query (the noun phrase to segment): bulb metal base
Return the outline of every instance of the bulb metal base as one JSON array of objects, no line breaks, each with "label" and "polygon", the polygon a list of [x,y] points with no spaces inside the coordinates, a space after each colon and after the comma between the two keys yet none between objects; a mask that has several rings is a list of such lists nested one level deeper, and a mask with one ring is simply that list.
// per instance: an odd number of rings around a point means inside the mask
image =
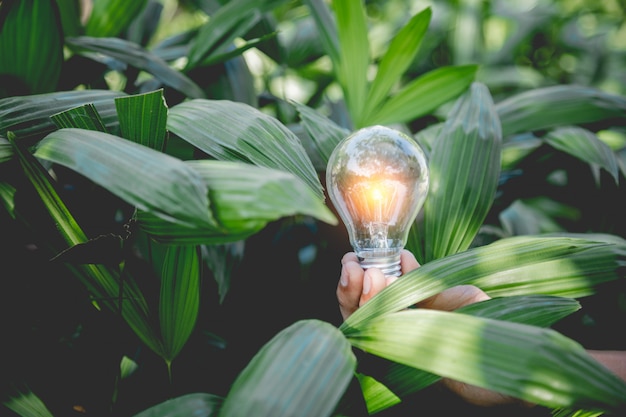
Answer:
[{"label": "bulb metal base", "polygon": [[360,264],[363,269],[376,268],[380,269],[385,276],[393,276],[397,277],[401,276],[400,253],[392,255],[386,256],[372,256],[364,257],[358,256]]}]

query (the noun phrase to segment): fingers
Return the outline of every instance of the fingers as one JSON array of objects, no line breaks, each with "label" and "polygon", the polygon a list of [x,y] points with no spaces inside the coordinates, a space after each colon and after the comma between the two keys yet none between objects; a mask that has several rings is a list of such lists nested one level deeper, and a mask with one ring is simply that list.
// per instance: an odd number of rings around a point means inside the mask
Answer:
[{"label": "fingers", "polygon": [[405,249],[401,253],[400,257],[402,274],[405,274],[419,267],[420,265],[416,259],[413,253]]},{"label": "fingers", "polygon": [[342,259],[342,266],[340,279],[337,288],[336,293],[341,314],[344,320],[345,320],[361,306],[372,298],[394,280],[385,276],[379,269],[373,268],[364,271],[358,261],[357,256],[352,252],[348,252]]},{"label": "fingers", "polygon": [[447,311],[452,311],[466,305],[489,299],[491,298],[479,288],[472,285],[460,285],[443,291],[440,293],[424,300],[416,305],[419,307]]},{"label": "fingers", "polygon": [[359,303],[359,307],[364,304],[386,287],[387,283],[387,280],[383,273],[377,268],[372,268],[364,271],[363,285],[362,292]]},{"label": "fingers", "polygon": [[351,252],[345,255],[342,259],[342,266],[340,279],[337,288],[336,293],[341,314],[345,321],[360,305],[360,300],[363,289],[364,271],[361,267],[355,254]]}]

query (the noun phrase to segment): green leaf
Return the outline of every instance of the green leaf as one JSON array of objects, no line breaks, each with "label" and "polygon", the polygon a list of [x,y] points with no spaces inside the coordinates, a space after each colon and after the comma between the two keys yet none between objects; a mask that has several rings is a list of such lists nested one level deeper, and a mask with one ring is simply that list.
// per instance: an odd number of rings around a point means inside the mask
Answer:
[{"label": "green leaf", "polygon": [[270,222],[286,216],[291,216],[299,214],[308,215],[330,224],[337,224],[337,219],[319,197],[314,193],[297,177],[287,172],[236,162],[203,160],[201,161],[187,161],[186,164],[197,173],[209,187],[211,204],[217,224],[210,226],[185,227],[163,222],[142,212],[138,213],[137,218],[140,226],[156,240],[168,243],[177,243],[194,244],[235,242],[258,232]]},{"label": "green leaf", "polygon": [[51,92],[55,90],[60,76],[63,59],[63,35],[59,13],[56,2],[52,0],[5,0],[0,5],[0,98],[20,94],[35,94]]},{"label": "green leaf", "polygon": [[476,316],[520,323],[542,327],[549,327],[558,321],[577,311],[581,308],[580,303],[574,299],[547,295],[532,295],[523,295],[494,298],[484,301],[467,305],[455,310],[458,313],[468,314]]},{"label": "green leaf", "polygon": [[208,192],[207,186],[199,176],[181,160],[129,141],[106,133],[76,129],[61,129],[46,136],[38,145],[35,156],[62,165],[77,172],[131,204],[143,210],[149,211],[168,221],[189,225],[204,226],[214,224],[209,211]]},{"label": "green leaf", "polygon": [[114,98],[124,96],[126,93],[106,90],[76,90],[34,95],[13,97],[0,100],[0,135],[6,135],[6,131],[12,131],[18,138],[37,135],[43,135],[56,129],[55,124],[51,121],[50,117],[60,112],[86,104],[93,104],[109,131],[114,130],[118,124]]},{"label": "green leaf", "polygon": [[22,417],[54,417],[43,401],[29,389],[28,389],[23,392],[19,392],[15,394],[10,394],[8,399],[4,400],[3,403],[7,408]]},{"label": "green leaf", "polygon": [[298,112],[303,126],[315,145],[325,169],[327,163],[330,156],[337,145],[340,141],[349,135],[350,131],[341,127],[334,122],[317,111],[303,104],[292,102]]},{"label": "green leaf", "polygon": [[87,36],[100,37],[113,37],[117,36],[128,27],[131,22],[141,11],[145,6],[148,0],[136,0],[132,1],[122,0],[99,0],[94,2],[90,15],[85,27],[85,33]]},{"label": "green leaf", "polygon": [[476,317],[457,313],[425,309],[403,311],[377,317],[361,324],[347,335],[352,345],[375,355],[445,377],[549,407],[575,407],[614,411],[626,408],[626,383],[597,362],[577,343],[553,330],[528,325]]},{"label": "green leaf", "polygon": [[362,0],[345,1],[335,0],[332,3],[337,21],[337,27],[340,50],[340,57],[335,70],[338,81],[342,88],[346,104],[356,128],[364,126],[363,111],[368,92],[367,72],[371,61],[365,7]]},{"label": "green leaf", "polygon": [[13,150],[10,144],[6,138],[0,137],[0,163],[7,161],[11,159],[13,155]]},{"label": "green leaf", "polygon": [[339,37],[337,31],[337,25],[333,15],[327,3],[323,0],[303,0],[303,2],[308,8],[315,22],[323,48],[333,64],[334,67],[337,68],[340,60],[340,54]]},{"label": "green leaf", "polygon": [[172,245],[167,248],[165,255],[161,278],[159,310],[160,326],[164,352],[164,358],[169,364],[181,351],[195,327],[199,311],[200,297],[200,262],[198,254],[198,248],[194,246],[176,246]]},{"label": "green leaf", "polygon": [[316,417],[331,416],[349,384],[356,366],[356,359],[346,338],[331,324],[316,320],[304,320],[295,323],[280,332],[265,345],[261,349],[235,380],[220,412],[221,417],[249,415]]},{"label": "green leaf", "polygon": [[451,111],[450,115],[433,146],[429,159],[430,185],[429,193],[424,205],[424,222],[423,226],[424,242],[422,262],[426,262],[462,251],[469,247],[480,228],[491,207],[498,184],[500,172],[501,143],[502,139],[500,124],[494,108],[490,93],[485,86],[479,83],[474,83],[470,91],[459,99]]},{"label": "green leaf", "polygon": [[[472,304],[459,308],[454,312],[489,318],[547,327],[579,309],[580,305],[577,301],[568,298],[537,295],[496,298]],[[372,414],[395,405],[398,397],[402,398],[421,390],[438,381],[440,377],[431,373],[395,362],[386,361],[381,359],[376,361],[376,366],[366,368],[373,369],[373,378],[378,384],[387,387],[385,391],[370,380],[369,387],[374,392],[364,392],[364,396],[368,405],[368,409]]]},{"label": "green leaf", "polygon": [[395,35],[390,44],[387,51],[381,60],[375,77],[371,85],[365,104],[363,111],[366,116],[363,120],[367,121],[387,98],[392,88],[400,82],[402,76],[413,62],[421,45],[423,39],[431,19],[432,13],[431,8],[429,7],[419,13],[413,16],[409,22]]},{"label": "green leaf", "polygon": [[87,104],[51,115],[50,117],[54,124],[59,128],[78,128],[87,130],[91,130],[103,132],[107,131],[105,124],[102,120],[95,107],[93,104]]},{"label": "green leaf", "polygon": [[164,61],[156,55],[135,43],[118,38],[100,38],[81,36],[81,37],[66,38],[66,43],[82,54],[85,50],[94,51],[116,59],[151,74],[163,84],[173,88],[191,98],[198,98],[205,97],[204,91],[193,81],[181,72],[171,67]]},{"label": "green leaf", "polygon": [[592,132],[586,129],[575,126],[569,126],[556,129],[548,133],[544,138],[547,143],[556,148],[592,165],[605,169],[614,179],[617,185],[619,178],[619,171],[617,158],[613,151]]},{"label": "green leaf", "polygon": [[496,110],[501,120],[504,138],[519,132],[534,131],[567,125],[578,125],[616,118],[624,118],[626,114],[626,97],[619,96],[601,91],[592,87],[572,85],[559,85],[534,89],[511,96],[497,103]]},{"label": "green leaf", "polygon": [[224,100],[205,100],[199,99],[185,102],[172,107],[168,117],[167,126],[170,131],[216,159],[232,161],[241,161],[290,172],[299,177],[323,199],[323,190],[316,171],[303,146],[296,135],[276,119],[247,104]]},{"label": "green leaf", "polygon": [[466,284],[476,285],[493,297],[532,294],[541,294],[575,298],[592,294],[597,285],[620,278],[619,267],[626,258],[626,243],[617,237],[613,242],[594,235],[585,238],[581,235],[561,235],[557,236],[521,236],[502,239],[486,246],[478,247],[429,262],[403,276],[361,307],[342,324],[342,329],[348,329],[370,318],[407,308],[450,287]]},{"label": "green leaf", "polygon": [[379,110],[363,121],[366,125],[402,123],[412,121],[417,118],[431,113],[442,105],[464,93],[474,80],[477,66],[473,65],[457,66],[442,67],[425,73],[406,85],[384,103]]},{"label": "green leaf", "polygon": [[210,417],[216,415],[223,400],[223,398],[211,394],[199,393],[192,393],[173,398],[153,406],[139,413],[134,415],[134,417],[186,417],[190,416],[199,417]]},{"label": "green leaf", "polygon": [[80,19],[80,4],[75,0],[56,0],[60,14],[64,36],[78,36],[83,29]]},{"label": "green leaf", "polygon": [[132,141],[156,150],[161,151],[165,148],[165,142],[167,134],[166,126],[167,120],[167,107],[164,100],[162,89],[148,93],[117,98],[116,97],[115,102],[120,124],[121,136]]},{"label": "green leaf", "polygon": [[196,37],[191,42],[185,71],[189,71],[215,56],[223,54],[233,46],[233,41],[238,37],[242,37],[260,21],[263,13],[272,9],[286,0],[234,0],[228,2],[218,9],[200,29]]}]

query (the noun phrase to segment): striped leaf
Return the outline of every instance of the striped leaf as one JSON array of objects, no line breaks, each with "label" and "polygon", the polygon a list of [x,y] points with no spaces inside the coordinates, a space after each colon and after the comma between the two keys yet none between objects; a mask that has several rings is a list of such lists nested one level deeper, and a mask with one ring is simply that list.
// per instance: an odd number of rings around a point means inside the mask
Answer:
[{"label": "striped leaf", "polygon": [[361,120],[368,92],[368,84],[367,75],[369,66],[371,62],[365,7],[362,0],[344,1],[334,0],[332,5],[336,18],[337,31],[340,47],[339,51],[340,55],[338,62],[334,63],[337,80],[342,87],[345,101],[355,127],[362,127],[365,121]]},{"label": "striped leaf", "polygon": [[549,407],[575,407],[610,411],[623,410],[626,405],[626,383],[589,356],[581,345],[553,330],[528,325],[428,309],[414,309],[381,316],[360,324],[357,329],[352,329],[347,336],[353,346],[375,355],[445,377]]},{"label": "striped leaf", "polygon": [[208,191],[207,186],[199,176],[181,160],[124,139],[105,133],[72,128],[58,130],[47,135],[38,145],[35,156],[62,165],[79,173],[131,204],[142,210],[148,211],[165,220],[193,226],[209,226],[215,224],[209,211]]},{"label": "striped leaf", "polygon": [[322,198],[323,190],[316,172],[311,161],[297,136],[276,119],[247,104],[224,100],[212,100],[198,99],[188,101],[174,106],[170,109],[167,126],[170,131],[209,155],[220,160],[249,162],[256,165],[290,172],[301,178],[313,190]]},{"label": "striped leaf", "polygon": [[564,236],[522,236],[502,239],[486,246],[478,247],[426,263],[419,268],[404,275],[351,315],[341,326],[346,329],[377,316],[407,308],[450,287],[466,284],[475,284],[493,297],[517,295],[541,294],[574,298],[593,294],[597,285],[621,278],[618,268],[626,258],[626,243],[604,241],[594,235],[586,239],[578,235]]},{"label": "striped leaf", "polygon": [[501,121],[504,138],[516,133],[547,129],[559,126],[578,125],[616,118],[626,118],[626,97],[610,94],[589,86],[565,85],[558,85],[529,90],[509,97],[497,103],[496,110]]},{"label": "striped leaf", "polygon": [[316,147],[320,158],[323,163],[325,170],[329,158],[335,148],[340,141],[349,135],[350,131],[341,127],[334,122],[317,111],[305,105],[298,103],[293,103],[301,118],[301,123],[312,140]]},{"label": "striped leaf", "polygon": [[151,235],[156,240],[168,243],[191,244],[234,242],[245,238],[261,230],[269,222],[280,218],[299,214],[308,215],[330,224],[336,224],[337,220],[330,210],[317,195],[310,190],[299,178],[287,172],[237,162],[204,160],[202,161],[187,161],[186,164],[197,173],[209,187],[212,207],[216,221],[215,225],[196,226],[191,228],[164,222],[143,212],[136,214],[141,228]]},{"label": "striped leaf", "polygon": [[165,416],[172,417],[186,417],[190,416],[197,417],[209,417],[216,416],[223,399],[215,395],[202,393],[192,393],[173,398],[159,404],[153,406],[139,413],[134,415],[134,417],[161,417]]},{"label": "striped leaf", "polygon": [[393,38],[390,43],[386,52],[381,59],[374,79],[371,84],[363,111],[364,115],[363,121],[369,121],[370,115],[375,114],[381,105],[387,98],[392,88],[394,87],[414,61],[430,22],[432,14],[431,8],[429,7],[421,12],[413,16],[409,21]]},{"label": "striped leaf", "polygon": [[105,125],[93,104],[87,104],[54,114],[50,117],[54,124],[59,128],[78,128],[87,130],[91,130],[103,132],[107,131]]},{"label": "striped leaf", "polygon": [[326,53],[335,67],[338,65],[340,58],[340,48],[336,22],[327,2],[323,0],[303,0],[303,2],[308,8],[312,18],[313,18],[319,33],[320,41]]},{"label": "striped leaf", "polygon": [[58,113],[86,104],[93,104],[104,123],[108,131],[113,132],[117,126],[117,116],[114,102],[114,98],[124,96],[126,93],[106,90],[79,90],[75,91],[61,92],[12,97],[0,100],[0,135],[6,135],[6,131],[12,131],[18,138],[37,135],[44,135],[56,129],[50,117]]},{"label": "striped leaf", "polygon": [[200,263],[197,246],[178,246],[170,245],[166,251],[161,276],[160,300],[159,305],[159,316],[164,358],[168,364],[179,354],[193,331],[198,316],[200,300]]},{"label": "striped leaf", "polygon": [[[581,306],[578,302],[570,298],[536,295],[497,298],[468,305],[454,311],[459,313],[544,327],[548,327],[561,319],[578,310]],[[398,402],[398,398],[403,398],[412,393],[419,391],[440,380],[439,376],[401,363],[379,360],[375,368],[375,372],[364,389],[364,394],[370,413],[378,412],[394,405]]]},{"label": "striped leaf", "polygon": [[29,388],[20,392],[13,394],[9,394],[8,399],[3,399],[3,404],[16,415],[24,417],[55,417],[52,413],[41,399],[33,392]]},{"label": "striped leaf", "polygon": [[547,143],[556,148],[592,165],[606,170],[614,179],[617,184],[619,175],[618,161],[616,156],[608,145],[603,142],[591,131],[575,126],[568,126],[556,129],[548,133],[544,138]]},{"label": "striped leaf", "polygon": [[10,160],[13,155],[13,151],[11,146],[7,139],[2,137],[0,137],[0,163],[1,163],[5,161]]},{"label": "striped leaf", "polygon": [[63,32],[56,0],[5,0],[0,5],[0,97],[4,97],[19,94],[37,94],[50,92],[55,90],[60,76],[63,62]]},{"label": "striped leaf", "polygon": [[315,417],[331,416],[350,381],[356,366],[356,359],[346,338],[331,324],[316,320],[304,320],[295,323],[277,334],[259,351],[234,382],[220,412],[220,416],[224,417],[248,415],[280,417],[282,416]]},{"label": "striped leaf", "polygon": [[456,66],[442,67],[428,72],[418,77],[406,85],[388,99],[377,112],[372,114],[365,122],[369,125],[380,124],[388,124],[409,122],[421,116],[429,114],[445,103],[456,98],[465,92],[474,80],[477,68],[474,64],[465,66]]},{"label": "striped leaf", "polygon": [[66,44],[70,45],[80,53],[84,50],[93,51],[109,56],[146,72],[152,75],[162,83],[177,90],[191,98],[200,98],[205,96],[204,91],[192,80],[180,71],[171,67],[164,61],[156,55],[137,44],[120,38],[101,38],[82,36],[80,37],[66,38]]},{"label": "striped leaf", "polygon": [[116,98],[115,103],[120,125],[121,136],[132,141],[156,150],[161,151],[164,149],[167,132],[166,130],[167,110],[163,95],[162,89],[148,93]]},{"label": "striped leaf", "polygon": [[136,0],[132,1],[122,0],[99,0],[94,3],[93,8],[85,27],[85,33],[87,36],[100,37],[110,37],[117,36],[128,27],[131,22],[141,11],[145,6],[148,0]]},{"label": "striped leaf", "polygon": [[187,56],[188,60],[184,70],[189,71],[201,65],[205,65],[207,61],[213,61],[216,56],[224,54],[233,46],[233,41],[246,35],[254,25],[260,21],[263,13],[269,11],[283,3],[286,0],[234,0],[222,3],[220,7],[199,30],[197,36],[192,39]]},{"label": "striped leaf", "polygon": [[501,143],[502,139],[499,120],[495,113],[490,93],[483,84],[474,83],[470,91],[457,101],[432,148],[429,161],[430,181],[429,194],[424,205],[423,237],[424,241],[422,262],[438,259],[467,249],[470,245],[482,224],[491,206],[498,184],[500,171]]}]

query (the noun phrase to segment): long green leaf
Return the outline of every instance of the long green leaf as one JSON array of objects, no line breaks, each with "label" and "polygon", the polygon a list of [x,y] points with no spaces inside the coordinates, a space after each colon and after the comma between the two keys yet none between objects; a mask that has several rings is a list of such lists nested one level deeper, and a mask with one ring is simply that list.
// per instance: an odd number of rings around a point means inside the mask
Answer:
[{"label": "long green leaf", "polygon": [[350,131],[341,127],[334,122],[317,111],[305,105],[298,103],[293,103],[300,116],[301,122],[312,141],[315,145],[323,165],[323,170],[325,170],[329,158],[335,148],[340,141],[349,135]]},{"label": "long green leaf", "polygon": [[[559,320],[580,309],[580,304],[575,300],[568,298],[537,295],[515,296],[498,298],[476,303],[459,308],[455,312],[494,319],[545,327],[550,326]],[[378,412],[397,404],[398,399],[421,390],[441,379],[440,377],[431,373],[395,362],[370,358],[377,366],[363,366],[363,372],[373,370],[369,374],[372,378],[368,380],[368,384],[364,389],[364,394],[370,413]],[[388,389],[382,390],[381,385]]]},{"label": "long green leaf", "polygon": [[153,406],[139,413],[134,415],[134,417],[161,417],[165,416],[172,417],[187,417],[191,416],[198,417],[208,417],[215,416],[223,400],[223,398],[211,394],[197,393],[192,393],[173,398]]},{"label": "long green leaf", "polygon": [[109,131],[113,132],[117,126],[117,116],[114,102],[114,98],[124,96],[126,93],[106,90],[77,90],[25,96],[18,96],[0,100],[0,135],[6,135],[6,131],[12,131],[16,136],[18,140],[22,137],[43,135],[56,129],[55,125],[49,118],[53,115],[86,104],[93,104]]},{"label": "long green leaf", "polygon": [[37,157],[65,166],[81,174],[131,204],[143,210],[149,211],[168,221],[200,226],[215,224],[209,210],[208,191],[207,186],[199,176],[181,160],[129,141],[106,133],[76,129],[61,129],[46,136],[39,144],[35,153]]},{"label": "long green leaf", "polygon": [[0,163],[4,162],[11,159],[13,155],[13,150],[10,144],[7,139],[0,136]]},{"label": "long green leaf", "polygon": [[297,177],[287,172],[237,162],[204,160],[186,162],[204,181],[209,186],[212,209],[217,222],[213,227],[199,226],[191,228],[160,221],[147,213],[139,212],[137,218],[140,226],[156,240],[169,243],[196,244],[234,242],[245,238],[259,231],[270,222],[286,216],[291,216],[299,214],[309,215],[330,224],[337,224],[337,219],[319,197],[314,193]]},{"label": "long green leaf", "polygon": [[[63,32],[56,0],[5,0],[0,5],[0,77],[0,98],[18,94],[35,94],[51,92],[55,90],[60,76],[63,59]],[[20,91],[20,86],[25,91]]]},{"label": "long green leaf", "polygon": [[432,70],[420,76],[405,86],[387,100],[379,110],[363,121],[368,125],[381,124],[385,125],[389,124],[410,122],[419,117],[429,114],[444,104],[464,93],[474,80],[477,68],[474,64],[465,66],[456,66],[444,67]]},{"label": "long green leaf", "polygon": [[249,415],[280,417],[282,416],[317,417],[331,416],[351,379],[356,365],[356,359],[346,338],[331,324],[316,320],[304,320],[295,323],[274,336],[255,356],[234,382],[220,412],[220,416],[225,417]]},{"label": "long green leaf", "polygon": [[409,22],[395,35],[390,44],[387,51],[381,59],[376,75],[372,83],[365,103],[364,114],[366,115],[363,120],[368,120],[370,115],[374,114],[389,94],[391,88],[398,84],[402,76],[413,62],[422,42],[424,36],[429,25],[432,14],[431,8],[429,7],[419,13],[413,16]]},{"label": "long green leaf", "polygon": [[337,29],[340,48],[340,55],[339,64],[335,71],[338,81],[342,87],[345,101],[355,127],[362,127],[364,122],[362,119],[364,115],[363,110],[368,92],[368,83],[367,76],[368,68],[371,62],[365,7],[362,0],[345,1],[341,0],[334,0],[332,4],[337,21]]},{"label": "long green leaf", "polygon": [[141,11],[145,6],[148,0],[135,0],[131,1],[123,0],[97,0],[94,4],[85,28],[85,33],[87,36],[100,37],[107,37],[118,36],[122,31],[126,29],[131,22]]},{"label": "long green leaf", "polygon": [[578,297],[593,294],[596,285],[621,278],[618,269],[626,258],[626,243],[612,243],[598,239],[592,235],[586,240],[577,235],[567,236],[521,236],[503,239],[488,245],[472,249],[429,262],[403,276],[353,313],[341,326],[346,329],[370,318],[409,307],[450,287],[465,284],[475,284],[493,297],[529,294],[540,294],[570,297]]},{"label": "long green leaf", "polygon": [[119,38],[99,38],[83,36],[79,37],[66,38],[66,43],[74,48],[80,53],[84,50],[95,51],[119,60],[148,73],[152,75],[162,83],[177,90],[191,98],[200,98],[205,97],[204,91],[192,80],[180,71],[170,67],[167,63],[157,56],[139,45]]},{"label": "long green leaf", "polygon": [[303,0],[303,3],[306,4],[315,23],[319,34],[320,40],[324,50],[331,60],[333,66],[338,67],[340,59],[340,54],[339,37],[337,31],[337,25],[333,15],[327,3],[323,0]]},{"label": "long green leaf", "polygon": [[201,271],[197,246],[172,246],[167,247],[161,277],[159,312],[161,335],[164,348],[165,359],[169,363],[179,354],[193,331],[198,317],[200,301],[200,277]]},{"label": "long green leaf", "polygon": [[243,37],[261,18],[263,13],[270,10],[284,2],[286,0],[233,0],[226,3],[216,11],[200,29],[197,35],[191,42],[185,72],[197,67],[216,55],[224,54],[227,49],[231,48],[234,40],[238,37]]},{"label": "long green leaf", "polygon": [[216,159],[248,162],[257,165],[291,172],[299,177],[321,197],[323,196],[323,189],[312,163],[298,137],[275,118],[270,116],[247,104],[224,100],[205,100],[200,99],[184,102],[174,106],[170,109],[167,126],[170,131]]},{"label": "long green leaf", "polygon": [[353,329],[347,336],[353,345],[372,354],[445,377],[549,407],[575,407],[613,411],[626,409],[626,383],[590,357],[581,345],[551,329],[436,310],[419,309],[403,311],[378,317],[361,324],[358,329]]},{"label": "long green leaf", "polygon": [[613,151],[592,132],[577,126],[568,126],[556,129],[548,133],[544,138],[546,142],[555,148],[572,155],[581,160],[604,169],[613,177],[617,184],[619,177],[618,163],[617,158]]},{"label": "long green leaf", "polygon": [[3,400],[3,404],[10,410],[22,417],[54,417],[54,416],[41,399],[29,389],[14,394],[10,394],[8,399]]},{"label": "long green leaf", "polygon": [[116,98],[115,103],[120,123],[121,136],[132,141],[156,150],[160,151],[164,150],[167,133],[166,129],[167,113],[167,107],[164,100],[162,89],[156,91],[142,94]]},{"label": "long green leaf", "polygon": [[431,151],[429,162],[430,180],[430,190],[424,206],[424,245],[422,262],[426,262],[465,250],[469,247],[490,209],[498,184],[500,171],[501,143],[501,129],[489,91],[483,84],[474,83],[470,91],[458,100],[452,110]]},{"label": "long green leaf", "polygon": [[530,131],[535,131],[559,126],[578,125],[616,118],[624,119],[626,115],[626,98],[599,90],[592,87],[572,85],[558,85],[529,90],[509,97],[496,104],[496,110],[502,123],[503,135],[507,137],[513,134]]}]

